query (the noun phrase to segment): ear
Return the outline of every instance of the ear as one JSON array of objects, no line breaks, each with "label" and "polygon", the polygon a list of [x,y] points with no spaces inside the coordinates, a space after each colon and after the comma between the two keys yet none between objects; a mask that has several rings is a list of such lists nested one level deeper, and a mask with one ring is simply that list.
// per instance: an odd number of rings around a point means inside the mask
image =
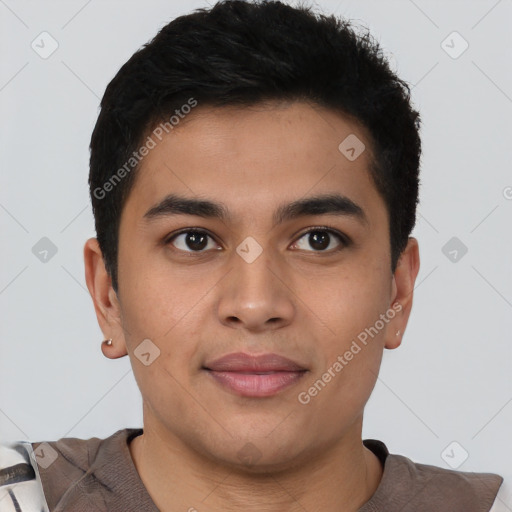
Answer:
[{"label": "ear", "polygon": [[114,359],[127,355],[126,343],[121,323],[120,307],[117,295],[112,286],[111,279],[107,272],[105,267],[102,253],[96,238],[89,238],[85,244],[84,250],[85,277],[87,286],[93,301],[99,325],[106,339],[112,338],[112,343],[110,346],[105,343],[101,344],[102,351],[105,356],[109,358]]},{"label": "ear", "polygon": [[420,264],[419,249],[417,240],[413,237],[409,237],[408,243],[400,257],[392,281],[391,309],[395,310],[396,314],[392,321],[388,324],[385,337],[385,348],[390,349],[394,349],[400,346],[405,329],[407,325],[412,306],[415,281],[419,271]]}]

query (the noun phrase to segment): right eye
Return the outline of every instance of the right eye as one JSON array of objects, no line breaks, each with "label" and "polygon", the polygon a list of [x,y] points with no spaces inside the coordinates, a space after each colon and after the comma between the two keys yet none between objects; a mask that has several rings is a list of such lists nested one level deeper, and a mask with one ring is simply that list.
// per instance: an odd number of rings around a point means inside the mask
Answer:
[{"label": "right eye", "polygon": [[205,252],[205,250],[219,248],[219,247],[210,235],[204,231],[194,230],[188,230],[175,234],[167,239],[166,243],[170,243],[177,249],[182,251],[196,253],[201,252]]}]

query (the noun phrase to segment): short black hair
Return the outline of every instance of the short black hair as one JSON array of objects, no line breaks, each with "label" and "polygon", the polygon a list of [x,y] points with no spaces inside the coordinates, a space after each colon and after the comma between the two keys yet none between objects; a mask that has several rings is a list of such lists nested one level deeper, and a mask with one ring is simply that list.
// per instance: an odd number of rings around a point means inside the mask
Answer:
[{"label": "short black hair", "polygon": [[117,259],[119,227],[123,206],[133,186],[139,160],[138,150],[148,139],[148,134],[159,124],[167,131],[173,128],[177,119],[196,105],[246,107],[270,101],[306,101],[338,112],[358,122],[369,132],[372,159],[369,171],[377,189],[386,204],[390,226],[391,269],[392,273],[415,225],[418,197],[421,144],[419,133],[420,115],[411,106],[409,86],[392,71],[378,42],[365,30],[358,30],[347,20],[316,12],[310,7],[293,7],[278,1],[259,1],[225,0],[175,19],[163,27],[154,38],[140,49],[123,65],[107,87],[101,102],[101,110],[91,138],[89,184],[97,237],[114,291],[118,291]]}]

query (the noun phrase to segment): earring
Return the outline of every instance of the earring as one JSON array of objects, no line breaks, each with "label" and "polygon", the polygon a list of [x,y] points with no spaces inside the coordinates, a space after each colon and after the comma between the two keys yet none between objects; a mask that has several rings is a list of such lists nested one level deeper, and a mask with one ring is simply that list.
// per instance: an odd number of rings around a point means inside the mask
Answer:
[{"label": "earring", "polygon": [[396,333],[396,336],[400,336],[401,332],[399,329]]},{"label": "earring", "polygon": [[102,342],[108,346],[112,346],[112,339],[107,339],[109,340],[105,340]]}]

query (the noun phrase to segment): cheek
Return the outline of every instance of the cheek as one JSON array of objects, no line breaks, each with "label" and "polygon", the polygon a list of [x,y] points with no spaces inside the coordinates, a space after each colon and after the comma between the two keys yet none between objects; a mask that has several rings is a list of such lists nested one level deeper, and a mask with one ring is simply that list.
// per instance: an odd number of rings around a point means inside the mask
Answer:
[{"label": "cheek", "polygon": [[381,293],[374,289],[372,293],[366,288],[355,291],[334,293],[334,298],[321,311],[323,323],[329,326],[329,331],[321,329],[326,335],[317,335],[317,344],[318,364],[311,376],[301,389],[304,393],[303,400],[310,400],[313,407],[317,409],[318,413],[326,416],[326,423],[341,424],[343,419],[354,420],[362,413],[376,383],[383,354],[385,328],[374,330],[374,326],[386,309]]},{"label": "cheek", "polygon": [[[348,269],[338,276],[333,275],[312,287],[310,282],[308,306],[317,314],[318,321],[315,329],[319,362],[311,381],[323,380],[316,387],[323,390],[318,393],[324,396],[317,402],[326,405],[332,400],[332,414],[341,414],[344,406],[356,414],[368,399],[375,384],[381,361],[387,324],[381,320],[381,314],[385,314],[389,306],[389,294],[390,284],[385,273],[377,264]],[[326,382],[325,393],[322,382]]]},{"label": "cheek", "polygon": [[[176,401],[175,397],[181,396],[184,388],[190,387],[189,379],[198,361],[198,348],[203,334],[201,327],[207,317],[208,292],[216,282],[215,276],[173,268],[168,260],[163,257],[153,258],[139,254],[132,253],[124,260],[122,269],[120,268],[122,326],[136,380],[144,396],[156,402],[152,407],[157,408],[160,401],[167,409],[169,404],[165,405],[166,400]],[[137,357],[140,351],[141,342],[147,338],[155,345],[158,356],[151,365],[145,366]]]},{"label": "cheek", "polygon": [[209,275],[199,271],[190,272],[188,268],[181,269],[171,263],[163,252],[152,254],[140,252],[124,253],[119,265],[119,277],[123,314],[123,326],[133,344],[145,338],[151,339],[158,343],[166,341],[175,331],[179,331],[181,326],[189,322],[189,317],[193,315],[195,311],[201,308],[202,299],[210,288],[215,284],[215,276]]},{"label": "cheek", "polygon": [[[185,307],[181,300],[160,295],[156,304],[148,307],[141,296],[137,297],[128,305],[126,315],[130,317],[129,328],[124,330],[134,376],[145,402],[155,415],[168,424],[175,424],[178,429],[180,423],[176,418],[186,418],[188,399],[184,398],[192,387],[191,379],[197,369],[198,349],[201,334],[198,330],[198,325],[206,313],[199,304],[195,308]],[[157,355],[149,365],[144,364],[140,348],[144,339],[151,339],[150,358],[154,350]],[[198,300],[192,301],[192,296],[189,301],[195,304]],[[143,290],[152,290],[148,287]],[[189,300],[185,297],[184,302]]]},{"label": "cheek", "polygon": [[314,318],[318,320],[317,330],[322,329],[330,340],[327,346],[338,351],[343,349],[349,340],[356,337],[367,328],[374,325],[379,318],[380,314],[385,313],[389,306],[389,297],[391,281],[378,267],[374,270],[368,266],[364,266],[360,269],[347,268],[347,270],[341,269],[337,273],[314,280],[314,287],[310,281],[302,283],[303,290],[300,295],[306,298],[305,303],[315,314]]},{"label": "cheek", "polygon": [[325,325],[329,326],[329,336],[319,337],[319,345],[323,354],[323,367],[319,368],[316,377],[327,383],[318,403],[324,402],[333,415],[344,414],[350,411],[354,415],[361,412],[374,387],[382,358],[385,332],[388,324],[380,318],[388,310],[390,282],[382,268],[376,265],[365,265],[346,273],[338,279],[333,279],[319,291],[321,287],[316,288],[315,302],[322,307],[318,310]]}]

